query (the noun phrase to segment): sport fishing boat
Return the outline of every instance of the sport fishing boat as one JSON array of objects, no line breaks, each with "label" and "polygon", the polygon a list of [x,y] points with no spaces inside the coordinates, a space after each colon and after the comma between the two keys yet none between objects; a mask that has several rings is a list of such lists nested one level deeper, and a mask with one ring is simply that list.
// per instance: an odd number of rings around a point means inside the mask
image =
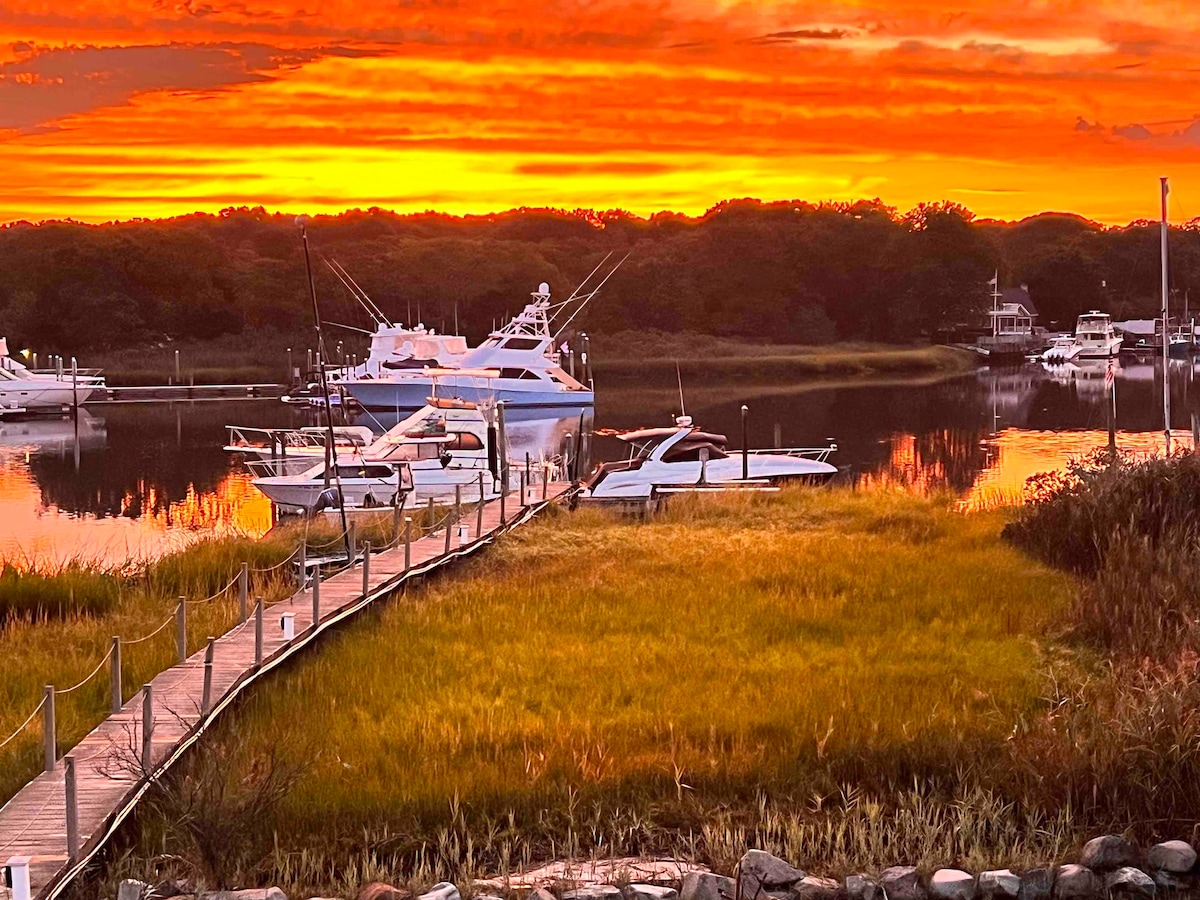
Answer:
[{"label": "sport fishing boat", "polygon": [[1117,355],[1120,351],[1123,339],[1115,330],[1109,314],[1093,310],[1078,316],[1074,337],[1057,337],[1042,356],[1043,361],[1050,363],[1059,363],[1079,359],[1109,358]]},{"label": "sport fishing boat", "polygon": [[[431,399],[429,403],[365,447],[338,447],[337,472],[347,504],[367,507],[392,505],[396,497],[395,467],[402,466],[410,473],[411,489],[416,498],[452,496],[457,485],[465,499],[477,499],[481,484],[486,499],[496,495],[494,433],[479,406],[466,401]],[[327,488],[324,446],[300,447],[289,460],[307,459],[308,464],[295,473],[280,473],[275,460],[251,460],[246,463],[253,471],[264,473],[252,482],[281,508],[314,511]]]},{"label": "sport fishing boat", "polygon": [[597,500],[648,499],[661,494],[710,489],[724,490],[770,486],[793,480],[823,480],[837,473],[837,469],[826,460],[838,448],[832,443],[825,447],[764,450],[729,450],[727,436],[702,431],[686,416],[679,416],[672,427],[642,429],[615,435],[631,446],[627,460],[601,464],[594,470],[585,487],[585,497]]},{"label": "sport fishing boat", "polygon": [[555,345],[555,336],[550,330],[552,315],[549,286],[543,282],[522,311],[504,327],[491,333],[481,345],[463,356],[457,368],[428,368],[406,372],[397,372],[377,378],[359,378],[346,381],[344,386],[359,404],[370,410],[414,409],[423,405],[429,396],[443,395],[475,402],[504,401],[508,408],[584,408],[594,403],[594,391],[562,369]]},{"label": "sport fishing boat", "polygon": [[366,360],[354,366],[329,370],[329,379],[332,384],[357,379],[376,379],[396,373],[433,368],[456,368],[469,351],[465,336],[440,334],[420,324],[412,328],[383,321],[371,335],[369,354]]},{"label": "sport fishing boat", "polygon": [[[60,370],[49,372],[34,371],[10,355],[6,338],[0,336],[0,379],[5,375],[12,377],[4,380],[53,385],[66,388],[65,394],[30,391],[29,398],[38,398],[31,402],[21,401],[20,405],[28,409],[68,405],[77,401],[81,403],[93,398],[98,399],[106,394],[107,386],[101,371],[89,369],[72,371]],[[11,407],[12,401],[0,398],[0,403]],[[0,392],[7,386],[0,383]],[[62,400],[52,399],[62,395]],[[7,387],[10,391],[17,388]]]}]

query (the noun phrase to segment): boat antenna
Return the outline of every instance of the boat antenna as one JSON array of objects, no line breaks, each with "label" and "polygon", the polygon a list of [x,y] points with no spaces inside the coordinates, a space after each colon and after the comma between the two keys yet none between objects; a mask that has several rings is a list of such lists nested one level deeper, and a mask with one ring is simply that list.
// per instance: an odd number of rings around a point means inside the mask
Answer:
[{"label": "boat antenna", "polygon": [[393,326],[392,324],[377,306],[338,262],[323,258],[323,262],[338,278],[355,299],[364,307],[372,319],[379,325]]},{"label": "boat antenna", "polygon": [[1170,454],[1171,434],[1169,367],[1169,340],[1167,320],[1169,312],[1168,251],[1168,205],[1169,185],[1167,177],[1161,177],[1161,278],[1162,300],[1162,335],[1164,435],[1166,452]]},{"label": "boat antenna", "polygon": [[681,411],[681,417],[686,417],[686,411],[679,362],[676,358],[675,362]]},{"label": "boat antenna", "polygon": [[576,316],[578,316],[604,285],[629,257],[628,252],[608,273],[600,283],[586,295],[582,297],[583,302],[578,307],[556,332],[554,336],[556,342],[558,338]]},{"label": "boat antenna", "polygon": [[556,310],[565,307],[579,297],[580,293],[590,280],[605,264],[612,257],[613,251],[609,251],[585,278],[576,287],[566,299],[555,305]]},{"label": "boat antenna", "polygon": [[352,559],[353,554],[346,517],[344,499],[337,464],[337,456],[328,383],[325,370],[326,356],[322,327],[309,250],[306,225],[308,217],[301,215],[297,219],[300,229],[313,313],[320,363],[318,367],[318,379],[322,394],[326,423],[327,453],[329,460],[325,473],[325,484],[328,489],[330,468],[337,483],[339,506],[343,534],[346,544],[348,558]]}]

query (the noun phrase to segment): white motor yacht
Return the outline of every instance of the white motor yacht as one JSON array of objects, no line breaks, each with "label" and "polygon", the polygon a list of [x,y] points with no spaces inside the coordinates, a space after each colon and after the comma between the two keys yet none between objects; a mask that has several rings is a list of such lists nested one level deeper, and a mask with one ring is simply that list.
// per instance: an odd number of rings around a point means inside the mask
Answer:
[{"label": "white motor yacht", "polygon": [[[66,387],[65,400],[55,402],[48,398],[58,394],[46,394],[46,403],[20,403],[27,408],[67,405],[72,404],[77,399],[80,404],[92,398],[98,399],[106,394],[107,386],[104,378],[98,370],[77,370],[73,373],[69,371],[41,372],[31,370],[20,361],[9,354],[7,338],[0,337],[0,373],[6,374],[19,381],[46,384],[53,384]],[[6,399],[3,405],[12,405]]]},{"label": "white motor yacht", "polygon": [[744,451],[729,449],[725,435],[703,432],[686,416],[680,416],[672,427],[642,429],[616,435],[631,446],[627,460],[602,464],[595,469],[586,486],[586,498],[600,500],[648,499],[658,494],[709,488],[728,489],[759,485],[772,485],[795,479],[824,479],[838,472],[826,459],[837,449],[833,443],[826,447]]},{"label": "white motor yacht", "polygon": [[398,373],[431,368],[456,368],[469,350],[466,338],[458,335],[439,334],[419,323],[415,328],[383,322],[372,332],[369,354],[366,360],[353,367],[329,369],[329,379],[331,383],[351,381],[357,379],[376,379]]},{"label": "white motor yacht", "polygon": [[460,359],[457,368],[428,368],[390,374],[376,378],[356,378],[345,382],[346,389],[361,406],[373,410],[414,409],[424,404],[426,398],[439,393],[472,401],[504,401],[509,408],[581,408],[593,405],[594,397],[592,390],[566,372],[560,365],[550,324],[552,316],[549,285],[542,283],[522,312],[503,328],[492,333],[486,341]]},{"label": "white motor yacht", "polygon": [[[416,499],[452,496],[457,485],[464,501],[478,500],[481,485],[486,500],[496,495],[494,450],[490,450],[488,422],[477,404],[460,400],[435,399],[365,447],[339,448],[337,463],[347,505],[391,505],[396,492],[395,476],[390,467],[403,466],[410,474],[412,491]],[[270,461],[248,461],[250,469],[267,473],[252,482],[278,505],[288,509],[315,510],[320,496],[326,489],[324,449],[305,449],[311,464],[292,474],[275,474]]]},{"label": "white motor yacht", "polygon": [[1079,315],[1074,335],[1069,341],[1057,340],[1043,355],[1043,361],[1054,363],[1070,361],[1074,359],[1092,359],[1116,356],[1121,349],[1123,338],[1116,333],[1109,314],[1095,310]]}]

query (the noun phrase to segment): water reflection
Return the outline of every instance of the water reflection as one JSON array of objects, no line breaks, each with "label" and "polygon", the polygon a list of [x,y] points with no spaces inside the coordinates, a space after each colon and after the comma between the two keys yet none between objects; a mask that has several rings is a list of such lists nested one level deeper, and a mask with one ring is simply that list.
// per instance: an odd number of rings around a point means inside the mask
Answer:
[{"label": "water reflection", "polygon": [[[840,447],[834,459],[852,481],[868,486],[896,484],[953,492],[968,504],[983,505],[1019,498],[1026,479],[1107,444],[1108,410],[1105,361],[1049,368],[1039,364],[983,370],[949,380],[818,386],[736,383],[687,391],[688,413],[703,427],[729,434],[733,446],[740,445],[741,404],[750,406],[749,434],[753,446],[811,446],[833,438]],[[315,422],[311,415],[272,400],[99,406],[80,416],[78,431],[71,418],[0,423],[0,557],[58,561],[73,556],[116,562],[159,554],[204,535],[228,533],[259,535],[271,528],[271,508],[238,460],[223,451],[226,423],[288,428]],[[590,437],[596,427],[621,429],[668,423],[679,407],[678,388],[673,384],[599,391],[594,417],[579,410],[558,411],[546,418],[521,413],[509,416],[510,447],[517,462],[527,453],[533,461],[579,451],[579,434],[585,435],[585,456],[597,460],[623,457],[628,447],[610,437]],[[1146,453],[1162,450],[1162,362],[1150,355],[1124,357],[1114,366],[1120,446]],[[1187,446],[1200,401],[1195,361],[1171,360],[1169,372],[1176,446]],[[362,422],[380,434],[395,421],[372,417]]]}]

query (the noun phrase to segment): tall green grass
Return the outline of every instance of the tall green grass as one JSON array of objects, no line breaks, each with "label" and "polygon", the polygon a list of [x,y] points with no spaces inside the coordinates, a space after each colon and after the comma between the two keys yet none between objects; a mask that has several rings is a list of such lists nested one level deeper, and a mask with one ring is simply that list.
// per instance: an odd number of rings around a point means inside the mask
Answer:
[{"label": "tall green grass", "polygon": [[[790,857],[817,870],[916,861],[1045,860],[1063,851],[1078,832],[1069,812],[989,790],[1016,723],[1039,715],[1047,656],[1039,638],[1071,605],[1073,579],[1035,564],[999,540],[1005,512],[957,513],[949,498],[836,490],[678,499],[662,517],[636,524],[593,510],[547,516],[507,539],[452,580],[441,579],[365,618],[255,695],[222,726],[221,740],[242,746],[249,761],[268,751],[286,726],[323,748],[311,770],[273,814],[276,839],[244,881],[284,882],[293,890],[339,887],[342,873],[384,872],[391,877],[461,877],[561,855],[668,853],[726,866],[750,841],[785,847]],[[147,827],[143,852],[170,846],[165,825]]]}]

